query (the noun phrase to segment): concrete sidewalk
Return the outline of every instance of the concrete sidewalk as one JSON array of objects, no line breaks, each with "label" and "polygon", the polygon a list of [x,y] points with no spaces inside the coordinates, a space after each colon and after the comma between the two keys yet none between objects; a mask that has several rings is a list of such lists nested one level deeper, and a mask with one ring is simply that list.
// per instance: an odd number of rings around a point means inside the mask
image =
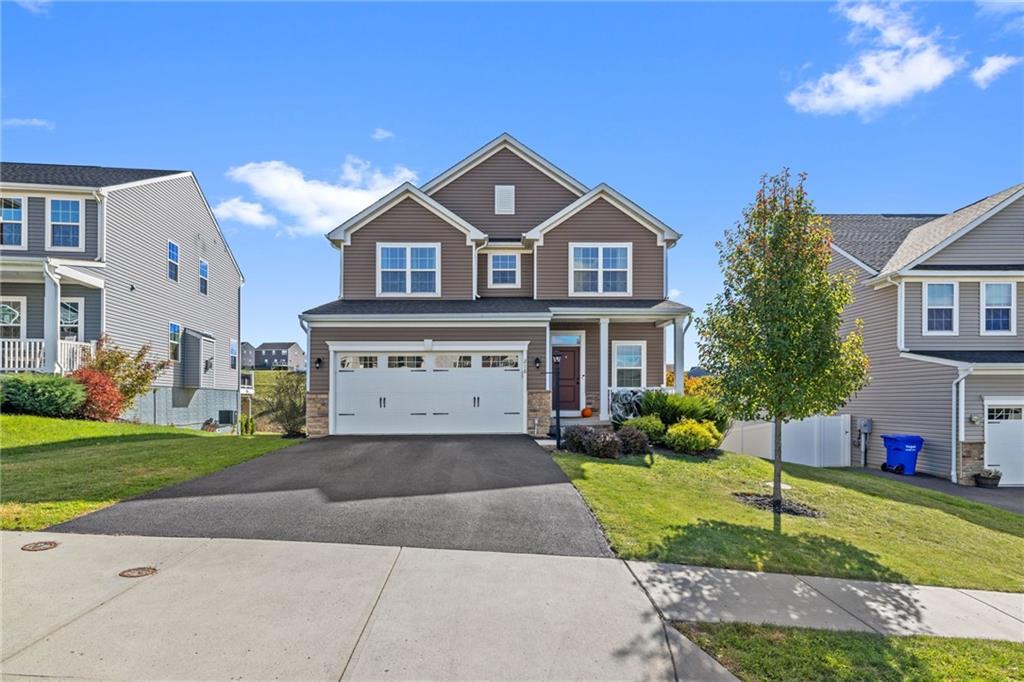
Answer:
[{"label": "concrete sidewalk", "polygon": [[[68,678],[141,679],[305,678],[316,679],[418,678],[423,679],[733,679],[696,646],[665,625],[623,562],[612,559],[256,540],[171,538],[8,532],[2,534],[3,601],[0,667],[5,678],[23,675]],[[155,566],[159,573],[143,578],[119,578],[119,571],[138,566]],[[22,551],[24,543],[55,540],[57,548],[38,552]]]},{"label": "concrete sidewalk", "polygon": [[629,566],[665,618],[672,621],[733,622],[872,632],[890,635],[927,635],[992,639],[1024,642],[1024,594],[789,575],[630,561]]}]

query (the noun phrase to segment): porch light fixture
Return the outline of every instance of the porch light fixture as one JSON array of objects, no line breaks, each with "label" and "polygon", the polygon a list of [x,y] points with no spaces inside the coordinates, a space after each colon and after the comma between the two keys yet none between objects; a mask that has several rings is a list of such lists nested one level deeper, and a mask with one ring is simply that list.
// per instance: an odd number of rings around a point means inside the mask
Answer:
[{"label": "porch light fixture", "polygon": [[542,364],[541,358],[539,356],[534,358],[534,365],[535,369],[539,370],[541,368]]},{"label": "porch light fixture", "polygon": [[318,359],[317,357],[314,364],[315,368],[315,369],[319,370],[321,367],[322,363],[322,359],[318,357]]}]

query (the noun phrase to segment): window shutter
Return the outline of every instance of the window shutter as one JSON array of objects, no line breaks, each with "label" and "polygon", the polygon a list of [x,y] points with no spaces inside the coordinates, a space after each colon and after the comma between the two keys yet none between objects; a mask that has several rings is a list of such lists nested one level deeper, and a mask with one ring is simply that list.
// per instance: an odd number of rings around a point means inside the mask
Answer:
[{"label": "window shutter", "polygon": [[515,185],[495,185],[495,215],[515,215]]}]

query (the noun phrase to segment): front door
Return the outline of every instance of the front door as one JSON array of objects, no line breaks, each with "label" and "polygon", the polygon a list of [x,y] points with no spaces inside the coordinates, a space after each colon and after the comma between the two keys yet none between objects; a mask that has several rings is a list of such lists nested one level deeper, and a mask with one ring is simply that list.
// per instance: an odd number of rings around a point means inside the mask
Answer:
[{"label": "front door", "polygon": [[580,360],[578,347],[554,347],[552,351],[560,353],[562,357],[559,369],[560,373],[558,389],[558,409],[562,411],[575,411],[580,409]]}]

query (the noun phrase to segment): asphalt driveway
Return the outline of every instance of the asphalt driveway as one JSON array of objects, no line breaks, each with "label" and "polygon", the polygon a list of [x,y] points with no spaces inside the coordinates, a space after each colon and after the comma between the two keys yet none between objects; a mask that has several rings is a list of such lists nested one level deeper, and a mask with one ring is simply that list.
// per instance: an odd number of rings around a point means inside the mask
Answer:
[{"label": "asphalt driveway", "polygon": [[316,439],[177,485],[171,486],[50,528],[62,532],[180,537],[210,537],[308,541],[583,556],[612,556],[601,530],[571,483],[544,450],[527,436],[457,436],[385,437],[352,436]]}]

